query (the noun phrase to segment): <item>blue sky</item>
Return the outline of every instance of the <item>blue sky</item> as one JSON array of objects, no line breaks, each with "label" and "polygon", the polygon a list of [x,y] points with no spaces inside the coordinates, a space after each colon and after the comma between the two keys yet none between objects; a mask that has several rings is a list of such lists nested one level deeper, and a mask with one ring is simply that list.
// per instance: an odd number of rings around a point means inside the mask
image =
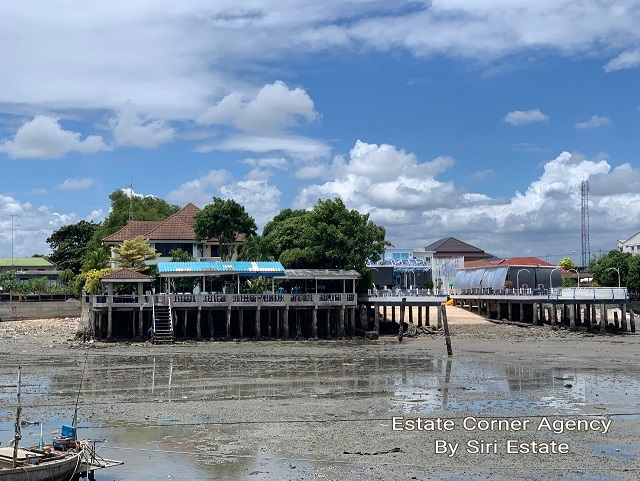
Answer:
[{"label": "blue sky", "polygon": [[18,256],[50,252],[45,240],[58,227],[85,219],[100,222],[109,211],[108,194],[133,182],[135,195],[155,195],[173,203],[205,206],[215,195],[242,203],[261,227],[283,208],[311,208],[319,198],[341,197],[349,208],[359,210],[387,229],[387,238],[397,247],[422,247],[450,235],[500,257],[534,255],[555,262],[567,256],[580,263],[581,242],[580,181],[590,181],[589,214],[591,254],[605,253],[640,230],[640,144],[640,1],[491,0],[403,1],[342,1],[268,0],[237,2],[222,0],[71,2],[26,0],[0,3],[0,46],[0,256]]}]

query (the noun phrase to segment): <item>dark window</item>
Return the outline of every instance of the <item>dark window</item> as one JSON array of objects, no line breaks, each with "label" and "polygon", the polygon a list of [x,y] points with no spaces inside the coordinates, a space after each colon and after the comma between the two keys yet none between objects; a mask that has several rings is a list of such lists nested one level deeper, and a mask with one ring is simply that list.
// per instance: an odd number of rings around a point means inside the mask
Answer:
[{"label": "dark window", "polygon": [[171,250],[181,249],[186,252],[190,255],[193,255],[193,245],[190,243],[156,243],[155,246],[156,251],[163,257],[171,257]]}]

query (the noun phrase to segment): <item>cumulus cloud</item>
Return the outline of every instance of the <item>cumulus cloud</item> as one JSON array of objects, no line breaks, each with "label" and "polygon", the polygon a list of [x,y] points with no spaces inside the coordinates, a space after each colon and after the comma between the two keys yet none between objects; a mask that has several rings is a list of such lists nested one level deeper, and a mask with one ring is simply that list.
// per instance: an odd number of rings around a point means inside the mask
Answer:
[{"label": "cumulus cloud", "polygon": [[484,180],[488,178],[495,178],[496,174],[492,169],[486,169],[481,171],[477,171],[471,174],[471,178],[478,181]]},{"label": "cumulus cloud", "polygon": [[[445,163],[447,168],[424,169],[416,156],[389,145],[361,144],[351,150],[350,157],[344,161],[342,176],[327,182],[307,186],[300,191],[293,205],[298,208],[310,208],[320,199],[340,197],[349,208],[368,213],[375,222],[386,227],[388,240],[400,247],[423,247],[440,238],[452,236],[500,256],[543,255],[550,251],[564,254],[581,248],[581,216],[580,181],[590,180],[591,245],[616,247],[617,238],[631,235],[640,229],[640,213],[630,207],[640,201],[640,169],[625,164],[613,169],[606,158],[589,159],[578,153],[564,152],[544,163],[540,177],[529,184],[525,192],[516,192],[509,198],[492,197],[480,191],[468,191],[460,186],[439,179],[454,163]],[[391,166],[387,172],[381,171],[375,162],[378,157],[385,157],[390,164],[400,166],[395,172]],[[369,176],[360,169],[363,163],[370,162],[373,167]],[[560,258],[549,260],[557,262]]]},{"label": "cumulus cloud", "polygon": [[155,148],[163,144],[174,141],[175,131],[164,122],[159,120],[152,120],[141,115],[136,108],[131,102],[127,102],[119,111],[116,117],[112,118],[110,122],[115,143],[120,146],[128,146],[144,148]]},{"label": "cumulus cloud", "polygon": [[38,115],[21,126],[11,140],[3,140],[0,144],[0,150],[6,153],[12,158],[17,159],[21,158],[38,159],[54,159],[62,157],[71,152],[78,152],[86,154],[109,150],[101,136],[89,135],[82,141],[80,133],[64,130],[61,126],[57,118],[42,115]]},{"label": "cumulus cloud", "polygon": [[575,127],[579,129],[587,129],[596,128],[609,125],[612,123],[609,117],[603,116],[594,115],[587,121],[575,123]]},{"label": "cumulus cloud", "polygon": [[539,122],[546,122],[549,120],[548,116],[543,113],[538,109],[532,109],[534,110],[522,111],[518,110],[507,113],[503,118],[503,121],[510,124],[515,126]]},{"label": "cumulus cloud", "polygon": [[87,189],[92,186],[94,182],[93,179],[87,178],[80,178],[78,179],[67,179],[56,187],[57,189],[62,190],[70,191],[75,190],[83,190]]},{"label": "cumulus cloud", "polygon": [[192,202],[199,206],[203,207],[211,202],[213,197],[219,197],[225,199],[232,199],[244,206],[247,213],[253,217],[260,229],[280,211],[279,204],[281,193],[277,187],[268,183],[267,179],[247,178],[239,181],[233,178],[232,174],[225,170],[212,170],[207,173],[187,182],[181,184],[179,188],[169,193],[168,197],[170,201],[184,205],[188,202]]},{"label": "cumulus cloud", "polygon": [[[60,212],[47,205],[35,205],[10,195],[0,194],[0,257],[11,257],[11,246],[14,246],[13,253],[15,257],[30,257],[34,254],[47,254],[51,251],[46,241],[52,231],[58,229],[64,225],[78,221],[74,212]],[[18,216],[13,218],[13,229],[12,229],[11,215]]]},{"label": "cumulus cloud", "polygon": [[253,98],[237,93],[229,94],[200,117],[199,121],[207,125],[224,124],[230,124],[241,130],[254,133],[277,132],[297,124],[300,118],[311,122],[317,118],[313,102],[306,92],[302,88],[289,89],[283,81],[277,81],[261,88]]},{"label": "cumulus cloud", "polygon": [[256,154],[279,154],[302,160],[309,161],[328,156],[331,150],[329,145],[322,141],[295,135],[278,135],[268,136],[246,135],[234,135],[216,142],[212,142],[201,145],[194,150],[201,153],[211,152],[216,150],[225,151],[250,152]]}]

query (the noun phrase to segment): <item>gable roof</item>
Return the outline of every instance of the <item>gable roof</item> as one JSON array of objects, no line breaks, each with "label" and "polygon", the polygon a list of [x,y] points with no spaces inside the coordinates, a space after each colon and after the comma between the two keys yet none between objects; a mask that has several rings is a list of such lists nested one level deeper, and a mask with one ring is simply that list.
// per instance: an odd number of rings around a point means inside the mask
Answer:
[{"label": "gable roof", "polygon": [[113,234],[104,238],[102,242],[121,242],[132,239],[140,235],[146,236],[145,234],[160,225],[163,221],[130,221],[129,223]]},{"label": "gable roof", "polygon": [[491,258],[493,256],[478,248],[452,237],[448,237],[435,242],[424,248],[425,251],[432,251],[437,257],[456,256],[460,256],[474,259]]},{"label": "gable roof", "polygon": [[152,278],[149,276],[133,270],[129,269],[123,268],[108,274],[100,278],[103,281],[117,281],[121,282],[128,281],[152,281]]},{"label": "gable roof", "polygon": [[516,257],[508,259],[492,262],[493,265],[498,265],[531,266],[544,266],[542,267],[555,266],[554,265],[535,257]]}]

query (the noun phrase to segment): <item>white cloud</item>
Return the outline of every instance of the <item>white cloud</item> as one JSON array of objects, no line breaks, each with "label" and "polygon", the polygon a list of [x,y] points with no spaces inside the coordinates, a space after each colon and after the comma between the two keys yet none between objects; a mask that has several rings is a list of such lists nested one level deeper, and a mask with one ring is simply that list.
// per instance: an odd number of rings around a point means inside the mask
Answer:
[{"label": "white cloud", "polygon": [[579,129],[586,129],[597,128],[603,126],[611,125],[611,121],[609,117],[603,116],[594,115],[587,121],[575,123],[575,127]]},{"label": "white cloud", "polygon": [[113,135],[116,145],[146,148],[155,148],[163,144],[171,142],[174,140],[175,133],[174,129],[166,125],[166,123],[160,120],[152,120],[144,117],[136,110],[136,106],[128,101],[119,111],[116,117],[113,118],[109,121],[113,131]]},{"label": "white cloud", "polygon": [[277,187],[268,183],[267,179],[251,178],[239,181],[235,180],[230,172],[223,170],[212,170],[205,174],[182,184],[179,188],[169,193],[168,200],[183,205],[191,201],[202,208],[211,202],[213,197],[218,197],[226,199],[232,199],[244,206],[247,213],[253,217],[260,229],[280,211],[279,204],[281,193]]},{"label": "white cloud", "polygon": [[226,184],[232,181],[232,175],[228,170],[221,169],[219,170],[212,170],[207,173],[187,182],[183,183],[176,189],[170,192],[167,197],[167,200],[182,205],[191,202],[202,207],[210,202],[213,196]]},{"label": "white cloud", "polygon": [[223,125],[230,124],[243,131],[254,133],[277,133],[283,130],[296,125],[299,119],[314,121],[318,115],[315,111],[313,102],[306,92],[302,88],[289,89],[283,81],[277,81],[261,88],[254,97],[245,96],[239,93],[232,93],[226,96],[199,118],[200,122],[209,125]]},{"label": "white cloud", "polygon": [[281,154],[297,159],[309,161],[328,156],[331,150],[329,146],[325,142],[301,136],[291,135],[258,136],[250,135],[234,135],[220,141],[201,145],[194,150],[197,152],[204,153],[211,152],[215,150],[226,151],[251,152],[255,154]]},{"label": "white cloud", "polygon": [[636,48],[634,49],[628,50],[621,53],[616,57],[608,62],[604,67],[605,72],[611,72],[623,69],[628,69],[638,67],[640,64],[640,48]]},{"label": "white cloud", "polygon": [[518,110],[507,113],[503,118],[503,121],[510,124],[515,126],[520,125],[533,123],[538,122],[545,122],[549,120],[548,116],[547,116],[538,109],[532,109],[534,110],[522,111]]},{"label": "white cloud", "polygon": [[103,209],[93,209],[89,215],[85,217],[85,220],[90,222],[91,221],[98,223],[102,222],[105,219],[107,215]]},{"label": "white cloud", "polygon": [[78,179],[67,179],[56,187],[57,189],[62,190],[70,191],[75,190],[83,190],[87,189],[92,186],[94,182],[93,179],[87,178],[80,178]]},{"label": "white cloud", "polygon": [[6,152],[11,158],[48,159],[53,159],[62,157],[70,152],[91,153],[108,150],[108,148],[103,141],[102,137],[93,135],[87,136],[84,141],[80,139],[82,134],[62,129],[57,118],[40,115],[23,124],[17,131],[12,140],[3,140],[0,144],[0,151]]},{"label": "white cloud", "polygon": [[[447,168],[421,169],[422,163],[413,155],[391,146],[361,143],[351,150],[350,158],[343,163],[343,175],[325,183],[306,186],[300,191],[294,203],[296,208],[311,208],[319,199],[340,197],[349,208],[368,213],[375,222],[386,227],[388,240],[398,247],[423,247],[440,238],[452,236],[477,246],[499,256],[540,255],[550,252],[566,254],[572,250],[580,251],[581,233],[581,218],[580,181],[590,180],[590,212],[592,245],[616,247],[616,240],[640,231],[640,213],[632,207],[640,201],[640,170],[628,164],[613,169],[605,158],[590,160],[579,154],[564,152],[544,164],[541,176],[530,184],[524,193],[517,192],[509,198],[493,198],[481,192],[469,192],[456,185],[438,180],[454,163],[445,163]],[[390,164],[400,166],[394,174],[392,167],[385,173],[375,162],[378,157],[385,157]],[[374,166],[369,176],[360,170],[368,161]]]},{"label": "white cloud", "polygon": [[[76,222],[76,214],[72,212],[63,213],[54,211],[52,207],[47,205],[34,206],[32,203],[23,201],[13,196],[0,194],[0,257],[11,257],[11,247],[13,243],[13,256],[18,257],[30,257],[34,254],[47,254],[51,251],[46,241],[53,231],[67,224]],[[13,218],[13,230],[11,215],[18,216]]]}]

